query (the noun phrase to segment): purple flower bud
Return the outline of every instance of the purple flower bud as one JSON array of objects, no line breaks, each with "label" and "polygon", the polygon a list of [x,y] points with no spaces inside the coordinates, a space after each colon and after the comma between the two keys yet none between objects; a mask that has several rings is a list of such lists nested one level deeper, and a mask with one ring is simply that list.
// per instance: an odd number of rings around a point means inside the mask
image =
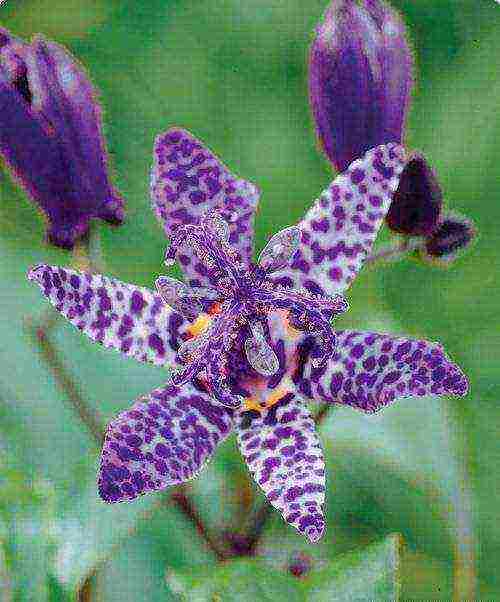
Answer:
[{"label": "purple flower bud", "polygon": [[333,0],[317,30],[310,52],[309,85],[311,105],[320,143],[328,158],[338,171],[344,171],[351,162],[373,147],[390,142],[401,142],[413,80],[412,75],[413,60],[406,38],[405,27],[398,14],[381,0]]},{"label": "purple flower bud", "polygon": [[441,188],[437,179],[435,172],[431,169],[423,155],[418,153],[412,153],[401,175],[398,187],[393,196],[393,200],[386,218],[387,224],[393,231],[410,236],[429,236],[439,223],[443,200]]},{"label": "purple flower bud", "polygon": [[300,552],[293,555],[289,562],[288,569],[291,574],[298,578],[305,577],[311,570],[313,562],[311,557],[303,552]]},{"label": "purple flower bud", "polygon": [[47,237],[51,243],[66,248],[72,248],[76,240],[87,232],[90,219],[96,218],[119,225],[124,219],[123,201],[110,182],[107,167],[107,161],[100,109],[94,89],[81,65],[59,45],[37,38],[29,45],[10,35],[6,30],[0,30],[0,151],[17,179],[46,215],[49,223]]},{"label": "purple flower bud", "polygon": [[473,222],[464,216],[456,213],[448,213],[442,219],[440,224],[427,240],[424,247],[427,258],[449,262],[455,259],[459,251],[469,246],[476,235],[476,231]]}]

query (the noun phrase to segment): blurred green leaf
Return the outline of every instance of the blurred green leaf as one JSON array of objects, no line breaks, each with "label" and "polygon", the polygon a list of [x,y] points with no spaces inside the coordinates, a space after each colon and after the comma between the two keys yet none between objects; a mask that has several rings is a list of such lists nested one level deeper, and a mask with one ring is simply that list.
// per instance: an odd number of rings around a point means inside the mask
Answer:
[{"label": "blurred green leaf", "polygon": [[300,601],[304,600],[305,590],[304,585],[292,576],[286,573],[271,569],[263,562],[255,560],[238,560],[225,563],[214,569],[184,572],[168,570],[166,576],[167,583],[173,593],[178,595],[179,599],[194,602],[205,602],[209,600],[217,600],[221,602],[236,600],[243,602],[269,601],[286,599],[290,602]]},{"label": "blurred green leaf", "polygon": [[384,541],[352,553],[343,555],[330,562],[327,567],[313,571],[305,578],[299,579],[284,571],[273,568],[259,560],[237,560],[220,565],[215,569],[184,572],[172,570],[167,571],[166,579],[171,591],[181,599],[194,602],[212,600],[228,601],[232,600],[251,601],[279,600],[286,599],[291,602],[301,600],[343,602],[394,602],[398,600],[399,590],[399,558],[400,536],[392,535]]},{"label": "blurred green leaf", "polygon": [[313,602],[397,602],[399,598],[400,583],[399,570],[401,538],[397,535],[391,535],[385,541],[372,545],[366,549],[344,555],[324,569],[312,575],[307,581],[308,593],[307,599]]},{"label": "blurred green leaf", "polygon": [[104,562],[127,538],[134,534],[143,521],[147,521],[162,503],[162,498],[155,496],[147,496],[130,503],[112,505],[106,504],[98,498],[95,487],[91,487],[86,495],[76,501],[74,509],[66,515],[61,522],[58,537],[60,543],[56,555],[54,571],[59,581],[67,588],[72,591],[78,588],[100,563]]},{"label": "blurred green leaf", "polygon": [[[55,547],[54,531],[53,527],[55,523],[54,492],[48,483],[39,482],[34,484],[33,488],[37,489],[35,496],[39,502],[26,503],[26,494],[20,496],[24,501],[12,500],[0,509],[0,543],[3,543],[7,584],[16,601],[37,602],[44,602],[48,595],[48,578]],[[26,488],[31,486],[26,482]]]}]

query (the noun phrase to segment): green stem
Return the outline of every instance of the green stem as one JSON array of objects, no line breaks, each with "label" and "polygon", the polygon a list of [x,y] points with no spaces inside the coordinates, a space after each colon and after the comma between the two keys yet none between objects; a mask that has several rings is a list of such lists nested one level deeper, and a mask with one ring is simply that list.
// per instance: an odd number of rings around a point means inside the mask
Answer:
[{"label": "green stem", "polygon": [[27,326],[29,334],[40,353],[41,358],[52,373],[59,387],[65,395],[65,400],[76,414],[92,436],[97,444],[101,445],[104,439],[105,432],[98,412],[87,403],[82,394],[79,387],[75,382],[70,372],[64,364],[60,353],[52,341],[48,333],[39,325],[28,325]]},{"label": "green stem", "polygon": [[392,243],[383,247],[377,251],[374,252],[365,259],[365,265],[372,265],[382,261],[388,261],[392,262],[400,260],[411,252],[421,248],[423,243],[421,239],[412,239],[404,238],[396,244]]},{"label": "green stem", "polygon": [[177,507],[190,521],[194,526],[201,539],[203,539],[207,546],[219,561],[227,559],[228,555],[219,545],[218,541],[214,539],[204,524],[191,498],[187,494],[185,485],[180,485],[175,492],[168,498],[173,501]]}]

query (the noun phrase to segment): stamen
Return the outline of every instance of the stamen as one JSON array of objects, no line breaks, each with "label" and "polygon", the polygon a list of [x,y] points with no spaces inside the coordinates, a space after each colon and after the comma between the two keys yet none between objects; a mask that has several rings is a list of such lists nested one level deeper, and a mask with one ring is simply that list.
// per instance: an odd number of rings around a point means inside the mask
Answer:
[{"label": "stamen", "polygon": [[267,244],[261,253],[258,260],[258,264],[269,273],[276,271],[285,267],[291,262],[299,246],[301,237],[301,229],[295,226],[284,229],[273,236]]},{"label": "stamen", "polygon": [[172,244],[171,244],[166,251],[164,257],[164,265],[167,267],[171,267],[175,264],[177,253],[177,247]]},{"label": "stamen", "polygon": [[253,336],[248,338],[244,343],[246,357],[249,363],[257,372],[263,376],[273,376],[279,369],[279,361],[275,353],[265,339],[263,327],[260,322],[256,321],[250,323],[250,327]]},{"label": "stamen", "polygon": [[242,396],[232,393],[227,380],[227,359],[224,351],[221,349],[212,353],[208,362],[207,369],[207,384],[210,392],[216,400],[223,405],[234,409],[240,406],[244,399]]},{"label": "stamen", "polygon": [[326,364],[333,354],[337,341],[337,337],[331,330],[325,331],[324,330],[319,332],[313,333],[315,340],[315,344],[311,351],[310,357],[313,368],[318,369],[322,368]]}]

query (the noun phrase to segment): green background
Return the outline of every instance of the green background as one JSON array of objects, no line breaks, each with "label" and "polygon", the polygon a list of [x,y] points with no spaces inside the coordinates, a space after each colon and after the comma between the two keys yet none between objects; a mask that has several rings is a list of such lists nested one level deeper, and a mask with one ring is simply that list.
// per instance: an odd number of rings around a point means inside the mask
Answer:
[{"label": "green background", "polygon": [[[446,271],[410,260],[363,271],[348,295],[352,308],[341,324],[440,340],[470,377],[471,391],[466,398],[403,400],[379,415],[367,417],[348,409],[335,410],[322,429],[328,472],[328,533],[319,545],[309,546],[274,512],[259,550],[260,559],[281,573],[291,555],[302,549],[315,557],[318,571],[343,552],[357,549],[397,531],[405,541],[401,564],[402,600],[452,600],[454,582],[477,583],[476,600],[500,600],[500,486],[499,327],[500,117],[500,6],[492,0],[403,0],[392,3],[403,13],[415,51],[417,81],[407,130],[408,147],[424,151],[438,172],[448,206],[473,218],[480,234],[473,248]],[[161,271],[165,240],[149,206],[149,174],[154,136],[172,125],[184,126],[207,143],[235,172],[260,186],[262,193],[257,229],[258,249],[272,232],[297,221],[332,177],[331,169],[317,149],[307,95],[307,53],[314,27],[326,6],[325,0],[92,0],[8,0],[0,8],[0,24],[24,38],[38,32],[65,45],[86,65],[101,94],[106,132],[116,183],[128,203],[127,222],[119,229],[102,228],[107,274],[148,286]],[[153,495],[133,504],[108,507],[97,500],[95,480],[99,452],[74,415],[22,328],[27,317],[40,317],[47,308],[38,291],[24,278],[27,268],[38,261],[69,266],[71,254],[44,245],[44,222],[3,168],[0,174],[0,479],[0,589],[13,600],[70,600],[77,585],[86,582],[81,599],[125,602],[176,599],[175,588],[164,575],[202,569],[214,561],[184,518],[162,498]],[[96,347],[61,322],[55,334],[66,364],[87,398],[108,421],[134,399],[165,380],[165,373]],[[260,494],[250,482],[231,438],[190,489],[205,521],[217,532],[239,526]],[[243,579],[275,583],[273,573],[244,565],[234,579]],[[390,240],[386,231],[378,241]]]}]

